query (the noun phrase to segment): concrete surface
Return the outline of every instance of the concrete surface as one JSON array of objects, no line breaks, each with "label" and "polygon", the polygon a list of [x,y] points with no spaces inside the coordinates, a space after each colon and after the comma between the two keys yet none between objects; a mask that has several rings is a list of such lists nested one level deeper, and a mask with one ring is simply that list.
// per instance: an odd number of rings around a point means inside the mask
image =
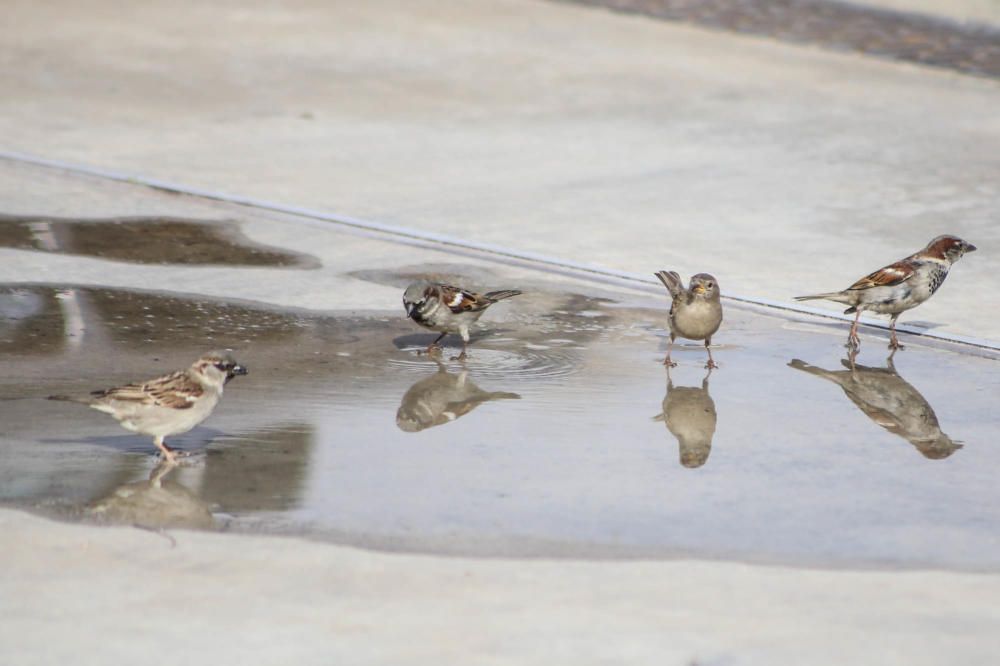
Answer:
[{"label": "concrete surface", "polygon": [[996,576],[923,571],[894,573],[821,571],[693,561],[612,563],[462,559],[380,554],[295,540],[177,532],[175,548],[166,537],[141,530],[54,525],[23,514],[0,510],[0,531],[4,536],[0,634],[0,657],[17,664],[230,663],[471,664],[774,664],[989,664],[1000,650],[996,631],[1000,585]]},{"label": "concrete surface", "polygon": [[[949,230],[981,247],[959,265],[938,297],[911,316],[956,333],[1000,340],[997,309],[998,83],[553,4],[526,2],[218,4],[159,2],[128,6],[98,2],[12,3],[0,31],[7,80],[0,110],[2,147],[348,213],[628,270],[712,270],[729,291],[778,299],[843,284]],[[5,509],[0,514],[0,662],[21,664],[80,663],[457,663],[889,664],[992,663],[997,660],[997,575],[990,564],[984,572],[780,566],[691,559],[614,562],[437,557],[381,553],[289,538],[170,531],[169,537],[142,530],[68,525]],[[399,266],[401,245],[361,256],[332,242],[323,247],[324,267],[311,270],[143,265],[0,248],[0,281],[106,285],[390,317],[382,303],[398,304],[398,286],[344,274],[363,265]],[[2,166],[5,213],[102,216],[171,214],[230,219],[232,208],[72,177],[7,162]],[[72,353],[49,365],[42,354],[16,353],[4,360],[5,391],[20,378],[83,384],[101,372],[123,379],[143,362],[174,363],[188,348],[146,350],[134,336],[119,359]],[[944,460],[925,460],[906,443],[858,414],[839,390],[786,367],[782,377],[852,415],[854,428],[894,443],[875,450],[883,469],[898,452],[940,479],[988,452],[989,410],[975,413],[986,436]],[[309,254],[316,239],[290,218],[243,211],[242,231],[255,242]],[[498,269],[483,258],[415,244],[401,247],[409,263],[459,262],[484,282]],[[53,451],[51,486],[81,488],[95,457],[72,461],[73,447]],[[925,390],[951,433],[949,382],[920,374],[913,384]],[[789,319],[834,352],[814,364],[836,366],[841,328]],[[996,393],[990,358],[969,358],[981,377],[972,386],[984,405]],[[488,405],[429,434],[458,431],[522,400]],[[934,367],[955,350],[916,345],[903,358]],[[117,460],[138,456],[132,443],[106,450],[111,479]],[[551,274],[552,289],[580,289],[578,278]],[[721,385],[716,397],[721,424],[733,410]],[[986,550],[997,547],[993,531],[971,523]],[[737,373],[744,353],[736,342],[725,354]],[[504,276],[531,280],[525,267],[502,266]],[[702,469],[712,474],[727,451],[722,447]],[[400,404],[397,394],[380,398],[390,413]],[[660,410],[661,380],[646,416]],[[270,389],[265,382],[247,390],[259,400]],[[208,432],[209,447],[234,443]],[[145,470],[134,463],[124,482]],[[866,352],[882,339],[866,335]],[[265,355],[260,371],[277,371]],[[981,506],[1000,506],[988,493]]]},{"label": "concrete surface", "polygon": [[996,214],[1000,193],[1000,82],[714,32],[598,10],[523,0],[491,2],[298,2],[279,6],[168,1],[129,6],[96,0],[90,2],[14,3],[0,31],[8,77],[0,107],[0,129],[5,148],[350,214],[641,273],[664,268],[716,274],[725,291],[788,301],[795,295],[838,288],[921,247],[938,233],[958,233],[982,249],[961,263],[938,296],[902,319],[973,337],[1000,340],[997,256],[1000,235]]}]

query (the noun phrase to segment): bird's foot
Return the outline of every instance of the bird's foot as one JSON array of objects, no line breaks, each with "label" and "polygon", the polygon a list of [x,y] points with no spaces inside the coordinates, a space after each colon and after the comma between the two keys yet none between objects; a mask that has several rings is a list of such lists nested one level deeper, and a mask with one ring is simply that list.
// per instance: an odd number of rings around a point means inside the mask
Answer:
[{"label": "bird's foot", "polygon": [[468,358],[467,351],[463,351],[458,355],[450,358],[451,361],[455,361],[464,362]]},{"label": "bird's foot", "polygon": [[671,360],[672,359],[668,356],[662,361],[663,365],[669,368],[677,367],[677,363]]},{"label": "bird's foot", "polygon": [[435,356],[440,356],[441,352],[441,347],[435,344],[431,344],[426,350],[418,351],[418,355],[426,355],[434,357]]},{"label": "bird's foot", "polygon": [[704,368],[710,370],[714,369],[718,369],[720,367],[717,363],[710,359],[705,365]]},{"label": "bird's foot", "polygon": [[860,350],[860,341],[859,337],[855,336],[850,336],[845,346],[849,350],[857,352],[856,351]]},{"label": "bird's foot", "polygon": [[894,352],[897,350],[905,348],[904,345],[895,339],[891,339],[888,345],[888,349],[892,350]]}]

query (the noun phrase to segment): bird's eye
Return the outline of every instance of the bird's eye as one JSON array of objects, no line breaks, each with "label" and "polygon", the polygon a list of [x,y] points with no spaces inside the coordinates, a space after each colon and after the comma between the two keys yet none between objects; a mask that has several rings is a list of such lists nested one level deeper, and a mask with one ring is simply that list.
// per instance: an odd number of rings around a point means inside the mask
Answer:
[{"label": "bird's eye", "polygon": [[705,285],[708,286],[706,287],[710,289],[714,287],[714,283],[713,282],[709,282]]},{"label": "bird's eye", "polygon": [[217,362],[212,365],[218,369],[224,371],[228,369],[228,367],[226,363],[222,362]]}]

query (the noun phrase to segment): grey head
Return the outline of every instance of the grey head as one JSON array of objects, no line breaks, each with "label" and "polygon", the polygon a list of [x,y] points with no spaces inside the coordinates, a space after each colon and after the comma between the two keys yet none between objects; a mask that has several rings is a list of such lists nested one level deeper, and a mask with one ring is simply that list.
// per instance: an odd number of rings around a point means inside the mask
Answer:
[{"label": "grey head", "polygon": [[689,285],[689,291],[697,298],[716,301],[720,299],[720,294],[718,282],[714,276],[706,273],[700,273],[692,276]]},{"label": "grey head", "polygon": [[213,384],[223,385],[236,376],[249,374],[247,368],[239,363],[228,351],[213,351],[203,355],[191,365],[191,370]]},{"label": "grey head", "polygon": [[412,317],[413,313],[424,305],[428,300],[434,296],[435,291],[433,283],[425,281],[418,281],[409,285],[404,292],[403,299],[403,304],[408,317]]}]

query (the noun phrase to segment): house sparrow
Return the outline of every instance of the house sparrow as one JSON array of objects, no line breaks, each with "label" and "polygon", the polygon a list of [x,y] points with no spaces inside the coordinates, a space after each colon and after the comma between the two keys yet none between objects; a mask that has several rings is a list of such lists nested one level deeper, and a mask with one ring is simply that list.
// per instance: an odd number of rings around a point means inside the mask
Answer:
[{"label": "house sparrow", "polygon": [[404,395],[396,415],[397,427],[406,432],[416,432],[431,427],[451,422],[468,413],[484,402],[503,399],[520,399],[520,394],[504,392],[486,392],[467,378],[468,372],[463,370],[457,374],[449,373],[443,365],[438,362],[438,372],[431,376],[415,383]]},{"label": "house sparrow", "polygon": [[865,415],[882,428],[909,441],[928,459],[939,459],[947,457],[963,446],[941,431],[937,417],[925,398],[911,385],[899,376],[890,356],[884,369],[854,365],[852,354],[841,362],[847,370],[825,370],[794,358],[788,365],[793,368],[826,379],[839,385],[846,395]]},{"label": "house sparrow", "polygon": [[449,333],[459,334],[463,341],[463,349],[457,359],[461,360],[466,357],[466,350],[469,340],[469,329],[480,317],[489,306],[499,301],[523,293],[517,290],[503,290],[477,294],[457,287],[422,281],[411,284],[405,291],[403,297],[403,304],[408,317],[421,326],[442,333],[427,347],[427,354],[439,349],[438,342]]},{"label": "house sparrow", "polygon": [[653,419],[657,421],[664,421],[669,431],[678,440],[681,465],[688,468],[696,468],[705,464],[709,456],[717,421],[717,416],[714,403],[708,391],[708,380],[712,370],[703,378],[701,387],[673,387],[668,368],[667,381],[667,392],[662,404],[662,412]]},{"label": "house sparrow", "polygon": [[695,275],[691,278],[689,287],[685,289],[678,273],[671,271],[660,271],[655,274],[671,294],[672,301],[668,320],[670,332],[670,342],[664,364],[673,368],[677,364],[671,361],[671,351],[676,337],[704,341],[709,360],[705,367],[709,369],[717,368],[710,351],[711,337],[720,327],[723,317],[718,282],[713,276],[703,273]]},{"label": "house sparrow", "polygon": [[862,278],[843,291],[795,297],[799,300],[824,299],[849,305],[844,314],[856,313],[849,335],[847,347],[859,350],[860,344],[857,329],[861,312],[866,310],[881,314],[891,314],[889,349],[898,349],[904,347],[898,341],[895,329],[896,322],[901,313],[922,303],[931,297],[944,281],[951,266],[967,252],[975,251],[976,247],[962,239],[949,235],[942,235],[934,239],[923,249],[897,262],[884,267]]},{"label": "house sparrow", "polygon": [[246,369],[225,352],[212,352],[202,356],[188,368],[141,383],[136,383],[92,392],[88,397],[50,396],[52,400],[66,400],[85,404],[96,410],[110,414],[127,430],[152,436],[166,461],[175,461],[175,451],[164,443],[165,437],[187,432],[207,418],[213,411],[223,392],[224,385],[235,376],[248,374]]}]

